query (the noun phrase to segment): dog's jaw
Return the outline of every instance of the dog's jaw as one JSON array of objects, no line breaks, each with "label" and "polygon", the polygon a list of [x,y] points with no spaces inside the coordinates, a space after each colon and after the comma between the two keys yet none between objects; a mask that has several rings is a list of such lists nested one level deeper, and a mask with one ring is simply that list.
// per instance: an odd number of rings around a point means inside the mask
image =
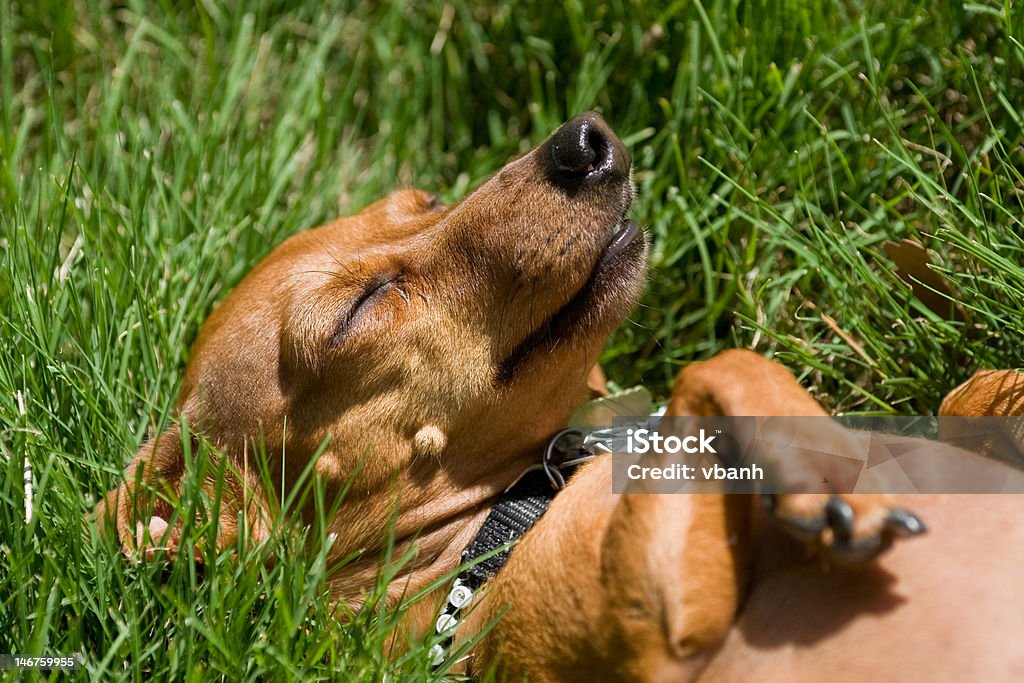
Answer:
[{"label": "dog's jaw", "polygon": [[536,329],[528,334],[499,364],[496,376],[498,381],[504,383],[512,381],[533,355],[551,350],[560,345],[572,345],[575,338],[610,332],[623,318],[639,297],[642,288],[648,248],[646,232],[633,221],[625,219],[615,224],[609,243],[597,257],[589,276],[580,289],[559,309]]}]

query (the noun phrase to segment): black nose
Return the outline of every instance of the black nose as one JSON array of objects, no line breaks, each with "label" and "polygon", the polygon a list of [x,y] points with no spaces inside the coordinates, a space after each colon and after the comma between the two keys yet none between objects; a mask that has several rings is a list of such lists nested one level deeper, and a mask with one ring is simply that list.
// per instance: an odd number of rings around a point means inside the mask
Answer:
[{"label": "black nose", "polygon": [[624,146],[600,115],[594,112],[586,112],[575,117],[561,126],[549,139],[549,160],[551,177],[557,184],[572,185],[585,181],[596,181],[607,178],[626,178],[630,167],[630,157]]}]

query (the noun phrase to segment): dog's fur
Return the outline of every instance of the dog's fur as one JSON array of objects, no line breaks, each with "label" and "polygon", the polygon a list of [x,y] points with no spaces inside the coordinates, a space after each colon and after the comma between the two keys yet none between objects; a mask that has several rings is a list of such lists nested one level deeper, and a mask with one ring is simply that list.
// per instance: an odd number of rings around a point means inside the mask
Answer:
[{"label": "dog's fur", "polygon": [[[331,580],[334,597],[356,605],[376,575],[388,517],[395,511],[396,554],[415,546],[416,558],[387,588],[392,599],[424,587],[453,569],[498,495],[541,455],[543,445],[603,381],[591,371],[608,334],[623,319],[642,289],[647,244],[621,222],[632,198],[628,153],[600,117],[589,113],[574,120],[449,209],[417,190],[400,191],[357,214],[290,238],[259,264],[211,315],[194,344],[177,405],[178,418],[210,440],[230,465],[221,498],[219,543],[230,548],[241,531],[261,539],[275,520],[271,502],[292,488],[320,448],[314,471],[331,501],[349,487],[329,525],[335,560],[363,551]],[[1007,640],[1024,629],[1024,598],[1021,500],[843,497],[855,513],[854,538],[879,553],[894,539],[887,517],[895,504],[923,511],[933,530],[856,573],[805,561],[808,546],[834,565],[841,559],[825,528],[807,543],[796,543],[778,522],[823,520],[829,495],[784,496],[770,515],[750,496],[652,496],[612,494],[608,458],[584,465],[486,589],[457,635],[467,638],[509,608],[474,652],[470,672],[497,666],[506,674],[540,680],[748,680],[835,680],[874,670],[876,678],[929,676],[933,680],[983,672],[990,681],[1024,671],[1023,650]],[[825,415],[785,369],[750,352],[736,351],[683,370],[669,412],[684,415]],[[119,486],[98,505],[97,517],[114,525],[126,550],[178,549],[179,529],[169,522],[185,471],[181,433],[175,425],[142,447]],[[442,594],[410,611],[408,629],[429,630]],[[987,584],[1002,593],[994,599],[980,589]],[[847,435],[836,425],[831,433],[840,443]]]}]

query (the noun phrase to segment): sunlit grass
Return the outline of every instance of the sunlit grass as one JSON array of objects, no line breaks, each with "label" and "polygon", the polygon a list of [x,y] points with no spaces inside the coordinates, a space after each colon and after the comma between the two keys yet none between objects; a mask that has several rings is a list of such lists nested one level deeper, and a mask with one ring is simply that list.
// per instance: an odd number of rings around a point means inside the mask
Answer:
[{"label": "sunlit grass", "polygon": [[[930,413],[945,392],[979,367],[1024,366],[1023,190],[1024,14],[1007,3],[786,2],[424,3],[204,3],[0,2],[0,592],[0,652],[87,653],[87,676],[145,679],[273,678],[430,679],[421,645],[396,662],[385,648],[399,612],[374,610],[385,575],[362,613],[339,620],[326,597],[324,555],[288,533],[260,547],[207,558],[202,578],[190,563],[135,565],[93,537],[81,521],[146,437],[168,422],[189,344],[212,307],[271,247],[292,233],[361,207],[397,187],[417,185],[453,201],[576,111],[598,107],[632,148],[640,194],[633,213],[655,236],[648,295],[607,346],[607,374],[621,386],[644,382],[662,399],[681,364],[738,345],[782,359],[834,411]],[[905,238],[924,244],[961,313],[927,308],[896,275],[884,243]],[[23,523],[23,459],[33,464],[35,517]],[[199,524],[192,532],[208,541],[215,529]],[[186,516],[201,502],[186,495]]]}]

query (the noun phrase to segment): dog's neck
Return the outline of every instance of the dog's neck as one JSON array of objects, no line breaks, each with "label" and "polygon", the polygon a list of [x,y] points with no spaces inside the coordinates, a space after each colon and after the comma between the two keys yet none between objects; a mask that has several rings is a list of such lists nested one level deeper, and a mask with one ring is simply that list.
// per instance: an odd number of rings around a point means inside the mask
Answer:
[{"label": "dog's neck", "polygon": [[[348,542],[337,542],[331,554],[339,560],[357,551],[361,556],[341,569],[330,581],[333,597],[357,608],[365,602],[367,588],[374,585],[382,571],[391,573],[385,599],[389,604],[409,598],[458,568],[464,549],[471,543],[498,498],[522,473],[524,465],[517,460],[510,460],[505,466],[470,484],[453,482],[442,475],[427,483],[416,483],[414,477],[403,477],[396,488],[398,495],[382,495],[359,502],[359,516],[350,516],[341,510],[337,517],[355,519],[357,524],[337,533],[339,541],[347,536]],[[391,567],[384,567],[385,552],[390,540]],[[365,508],[369,500],[374,500],[372,512]]]},{"label": "dog's neck", "polygon": [[[550,437],[559,430],[586,394],[582,382],[578,391],[541,397],[550,410],[538,416],[535,411],[520,411],[519,419],[510,419],[484,430],[465,428],[458,431],[459,436],[448,441],[444,451],[426,456],[416,454],[392,459],[401,468],[396,475],[382,472],[366,480],[368,489],[349,491],[331,525],[338,536],[331,558],[339,560],[359,552],[359,559],[342,568],[331,582],[333,595],[355,606],[364,601],[367,589],[377,584],[385,549],[391,546],[388,593],[389,600],[407,597],[459,568],[463,550],[470,544],[497,500],[528,468],[541,462]],[[409,558],[405,564],[396,568],[394,564],[400,558]],[[476,424],[488,424],[482,417]]]},{"label": "dog's neck", "polygon": [[[389,580],[383,600],[390,606],[403,599],[410,599],[447,574],[451,574],[459,565],[463,550],[469,545],[490,511],[490,505],[483,505],[478,509],[470,510],[431,529],[425,529],[421,534],[395,540],[389,553],[392,567],[384,567],[384,549],[365,551],[362,556],[349,564],[329,580],[333,599],[345,602],[355,610],[365,604],[367,597],[367,588],[375,585],[376,580],[383,573]],[[400,560],[405,557],[410,557],[405,563]]]}]

